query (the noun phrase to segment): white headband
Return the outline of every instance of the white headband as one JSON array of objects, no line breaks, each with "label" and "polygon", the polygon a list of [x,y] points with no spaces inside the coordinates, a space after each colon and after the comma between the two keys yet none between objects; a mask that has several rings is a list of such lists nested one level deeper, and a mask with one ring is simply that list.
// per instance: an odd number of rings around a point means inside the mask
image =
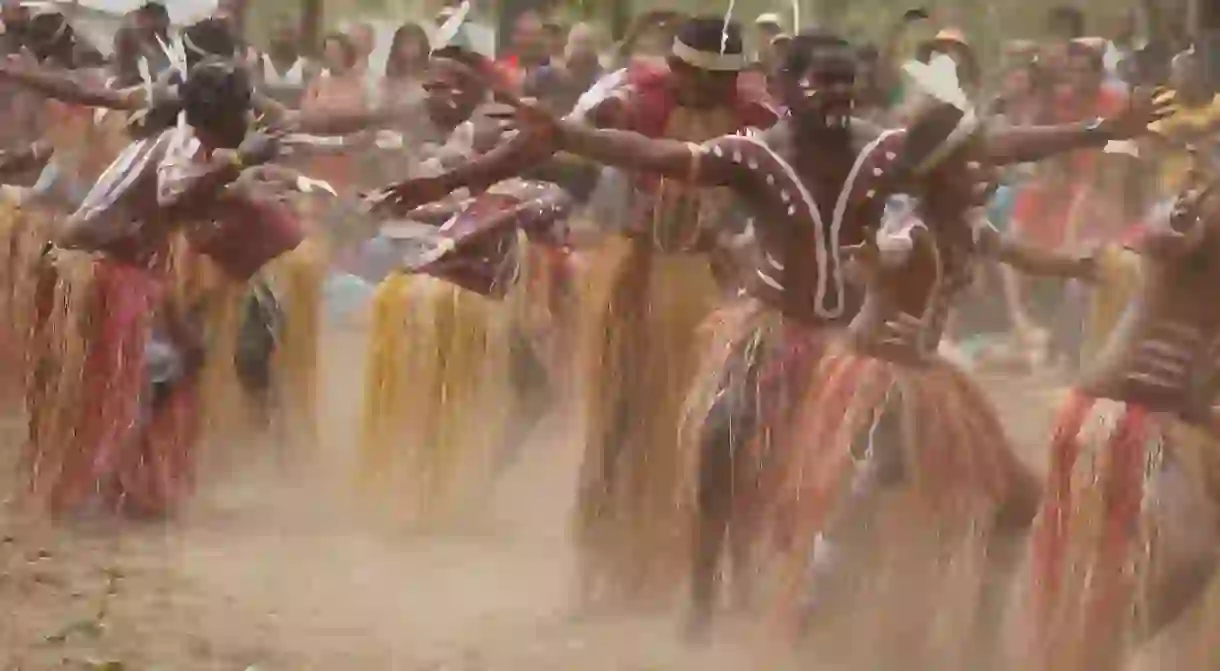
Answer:
[{"label": "white headband", "polygon": [[923,174],[934,168],[968,140],[980,126],[980,121],[973,108],[968,108],[953,130],[924,160],[919,163],[915,169],[915,174]]},{"label": "white headband", "polygon": [[684,62],[699,69],[718,72],[734,72],[742,70],[746,64],[744,54],[714,53],[696,49],[684,43],[679,39],[675,38],[672,49],[673,55]]}]

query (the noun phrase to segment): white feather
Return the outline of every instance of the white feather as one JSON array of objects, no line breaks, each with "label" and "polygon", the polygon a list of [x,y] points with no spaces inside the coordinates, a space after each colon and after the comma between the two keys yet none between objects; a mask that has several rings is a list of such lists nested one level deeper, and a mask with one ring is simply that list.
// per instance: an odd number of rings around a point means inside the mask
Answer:
[{"label": "white feather", "polygon": [[729,0],[729,4],[723,19],[722,36],[720,50],[721,55],[727,53],[727,45],[729,37],[729,25],[732,20],[735,7],[735,0]]},{"label": "white feather", "polygon": [[598,104],[609,97],[617,89],[627,82],[627,69],[623,68],[601,78],[587,91],[580,96],[573,110],[566,118],[570,120],[582,120]]},{"label": "white feather", "polygon": [[457,36],[469,13],[471,8],[470,0],[464,0],[461,4],[445,21],[437,30],[436,34],[433,41],[432,51],[436,51],[449,45],[452,40]]},{"label": "white feather", "polygon": [[298,175],[296,182],[296,186],[298,190],[304,193],[312,193],[315,189],[324,191],[336,197],[338,196],[337,192],[332,185],[325,181],[315,179],[302,175]]},{"label": "white feather", "polygon": [[1140,157],[1139,147],[1134,141],[1128,140],[1115,140],[1107,143],[1103,149],[1104,153],[1115,154],[1120,154],[1130,156],[1136,158]]},{"label": "white feather", "polygon": [[957,75],[957,64],[951,57],[937,53],[927,64],[916,61],[908,61],[902,68],[918,88],[931,97],[941,102],[952,105],[965,112],[970,106],[969,100],[963,89]]}]

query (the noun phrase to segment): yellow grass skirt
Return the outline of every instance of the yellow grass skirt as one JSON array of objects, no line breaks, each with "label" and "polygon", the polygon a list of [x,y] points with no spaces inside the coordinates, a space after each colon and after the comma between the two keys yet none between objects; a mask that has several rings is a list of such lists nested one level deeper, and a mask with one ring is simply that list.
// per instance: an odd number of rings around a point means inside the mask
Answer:
[{"label": "yellow grass skirt", "polygon": [[318,367],[324,288],[330,257],[328,246],[318,238],[310,238],[294,250],[273,261],[263,272],[280,298],[284,313],[283,329],[273,359],[273,378],[276,389],[277,411],[290,444],[312,449],[318,445],[318,411],[325,399],[319,398]]},{"label": "yellow grass skirt", "polygon": [[679,444],[684,406],[700,368],[700,326],[716,306],[720,296],[706,257],[695,255],[661,255],[644,241],[618,238],[590,255],[582,300],[589,313],[583,320],[582,372],[585,377],[586,428],[585,453],[574,525],[575,540],[581,561],[582,586],[586,600],[609,598],[658,603],[671,598],[688,573],[692,503],[689,487],[689,462]]},{"label": "yellow grass skirt", "polygon": [[403,514],[408,522],[429,525],[442,523],[468,510],[489,483],[493,453],[501,441],[512,401],[508,372],[512,303],[492,300],[444,281],[424,275],[394,275],[381,282],[374,297],[361,434],[360,484],[367,493],[392,496],[391,510]]}]

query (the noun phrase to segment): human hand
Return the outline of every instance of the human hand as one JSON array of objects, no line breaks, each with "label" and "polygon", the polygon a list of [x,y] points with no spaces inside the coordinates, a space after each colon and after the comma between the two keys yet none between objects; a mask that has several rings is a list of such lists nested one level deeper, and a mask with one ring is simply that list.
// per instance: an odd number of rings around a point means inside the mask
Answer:
[{"label": "human hand", "polygon": [[364,199],[365,209],[374,214],[405,213],[427,204],[440,200],[451,193],[454,189],[441,176],[415,178],[399,182],[365,195]]},{"label": "human hand", "polygon": [[282,134],[278,132],[254,131],[247,134],[238,149],[238,155],[244,165],[258,165],[271,161],[280,153]]},{"label": "human hand", "polygon": [[1173,114],[1176,100],[1174,92],[1162,87],[1148,88],[1136,88],[1129,96],[1128,103],[1124,110],[1116,116],[1103,120],[1104,128],[1113,139],[1123,140],[1138,137],[1148,132],[1148,126]]}]

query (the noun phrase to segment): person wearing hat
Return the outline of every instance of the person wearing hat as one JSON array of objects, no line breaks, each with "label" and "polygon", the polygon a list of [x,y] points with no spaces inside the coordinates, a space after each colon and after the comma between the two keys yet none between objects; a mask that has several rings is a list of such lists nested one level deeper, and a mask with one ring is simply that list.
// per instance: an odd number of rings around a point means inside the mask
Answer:
[{"label": "person wearing hat", "polygon": [[[845,278],[844,247],[858,243],[883,214],[887,195],[906,186],[885,178],[902,147],[904,135],[853,122],[857,52],[846,40],[819,30],[796,36],[780,73],[788,116],[765,132],[723,135],[698,145],[668,132],[655,117],[627,116],[641,132],[592,128],[578,120],[557,120],[535,104],[516,103],[534,149],[557,148],[602,162],[687,183],[728,187],[745,200],[754,215],[751,264],[741,264],[740,286],[749,300],[728,306],[712,322],[721,325],[716,352],[708,357],[705,374],[685,378],[701,462],[692,572],[692,632],[706,632],[717,600],[720,561],[731,520],[738,568],[749,565],[749,546],[764,525],[757,511],[770,509],[784,476],[793,421],[814,411],[804,387],[830,337],[856,314],[861,296]],[[623,511],[661,516],[674,501],[650,485],[625,508],[616,495],[621,482],[633,483],[639,472],[618,465],[636,460],[635,450],[645,441],[593,444],[582,496],[586,545],[606,551],[594,568],[628,568],[626,588],[642,584],[636,542],[664,539],[649,535],[650,523],[622,536]],[[987,137],[985,157],[999,165],[1028,161],[1138,133],[1164,109],[1141,96],[1121,117],[1065,127],[1002,129]],[[734,231],[741,221],[706,219],[700,229],[709,231],[709,237],[686,236],[687,245],[665,247],[671,237],[655,224],[632,237],[636,254],[648,254],[653,265],[647,275],[627,269],[619,280],[653,284],[673,255],[660,255],[669,248],[714,253],[722,232]],[[477,180],[494,181],[520,172],[522,166],[492,152],[484,160],[436,178],[398,185],[396,194],[407,209]],[[724,19],[716,17],[679,32],[673,59],[689,59],[686,68],[729,65],[717,45]],[[643,393],[648,409],[613,402],[617,393],[594,407],[602,412],[621,407],[619,426],[637,427],[655,421],[662,383],[645,375],[628,379],[630,387],[655,382]],[[634,292],[627,301],[613,303],[619,314],[643,321],[674,318],[676,303],[657,301],[645,315],[637,314],[650,295]],[[599,359],[610,363],[590,379],[601,385],[637,371],[635,362],[650,362],[646,351]],[[721,79],[708,79],[685,91],[671,79],[672,111],[709,99]],[[679,438],[667,430],[650,437],[649,468],[658,472]],[[676,357],[691,355],[655,345],[651,348],[666,359],[650,363],[672,384]],[[685,312],[697,296],[686,282],[670,288],[681,296]],[[663,342],[689,350],[690,338],[671,330]],[[618,110],[657,111],[654,106],[623,108],[624,100],[609,100]],[[944,57],[935,60],[937,73],[957,67]],[[587,484],[601,485],[591,497]],[[677,63],[672,76],[685,75]],[[967,94],[956,92],[963,106]],[[596,433],[589,440],[607,442]]]},{"label": "person wearing hat", "polygon": [[[698,368],[697,329],[722,296],[706,254],[709,228],[727,208],[726,195],[691,188],[682,181],[643,174],[627,178],[622,199],[630,204],[625,220],[597,221],[613,238],[588,259],[589,275],[596,283],[586,289],[593,304],[596,342],[590,343],[587,446],[576,523],[583,597],[589,602],[656,603],[673,595],[687,573],[688,507],[681,505],[683,457],[677,448],[684,401]],[[690,143],[774,124],[779,115],[755,90],[741,84],[746,63],[740,27],[719,16],[689,18],[679,26],[664,65],[637,62],[621,73],[625,83],[604,93],[604,98],[588,103],[587,121],[595,125],[628,130],[650,137]],[[489,183],[521,173],[539,155],[508,148],[431,181],[406,181],[397,191],[398,208],[409,210],[469,183]]]}]

